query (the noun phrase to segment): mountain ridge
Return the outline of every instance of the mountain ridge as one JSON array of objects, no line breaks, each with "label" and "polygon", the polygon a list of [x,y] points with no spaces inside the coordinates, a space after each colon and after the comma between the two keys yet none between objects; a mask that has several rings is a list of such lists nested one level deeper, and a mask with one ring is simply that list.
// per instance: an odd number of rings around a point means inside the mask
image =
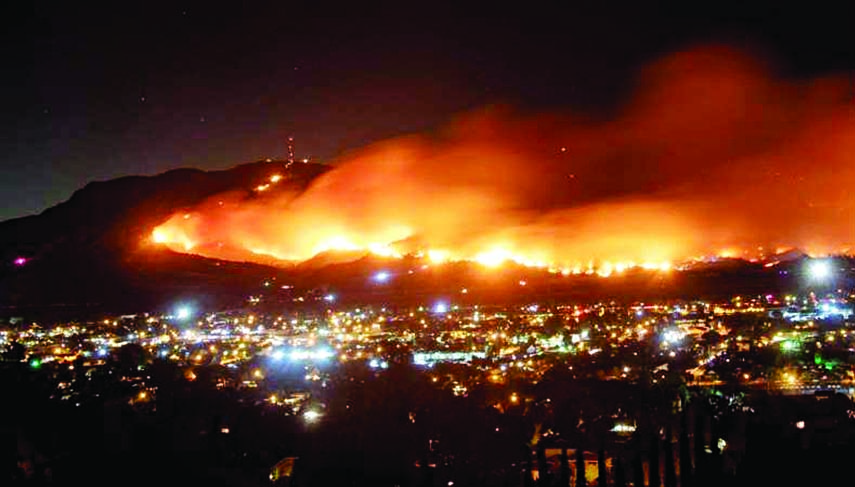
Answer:
[{"label": "mountain ridge", "polygon": [[[170,290],[179,294],[182,289],[211,287],[210,294],[238,297],[241,280],[251,281],[279,270],[259,264],[235,263],[176,253],[163,248],[151,248],[143,243],[153,229],[174,214],[226,191],[243,191],[249,197],[252,188],[269,176],[272,167],[284,172],[285,161],[258,161],[238,165],[229,169],[212,171],[189,168],[181,168],[150,176],[125,176],[111,180],[91,182],[73,193],[69,199],[39,213],[0,222],[0,307],[33,306],[51,306],[69,303],[113,303],[117,306],[152,306],[163,300]],[[279,186],[302,191],[331,167],[320,164],[296,164],[289,169],[289,182]],[[222,266],[228,267],[236,276],[233,283],[221,282]],[[14,265],[17,258],[26,258],[26,265]],[[148,276],[149,282],[141,282],[141,276]]]},{"label": "mountain ridge", "polygon": [[[222,260],[171,251],[148,243],[153,229],[176,213],[189,209],[223,192],[241,192],[245,198],[256,198],[253,189],[270,178],[272,168],[284,174],[286,161],[256,161],[215,172],[183,167],[152,176],[129,176],[86,184],[66,201],[36,214],[0,222],[0,317],[40,309],[85,309],[117,312],[150,311],[187,299],[209,306],[244,306],[248,295],[266,292],[261,284],[275,279],[289,293],[272,296],[280,306],[293,302],[285,296],[298,288],[303,292],[319,290],[345,294],[339,302],[406,302],[446,295],[462,301],[489,300],[584,299],[610,297],[637,298],[723,296],[734,293],[762,293],[792,290],[802,284],[805,254],[796,248],[761,262],[722,258],[699,262],[685,270],[667,272],[632,270],[606,279],[595,276],[563,276],[511,264],[488,271],[471,262],[456,262],[434,267],[410,255],[398,260],[329,251],[294,266],[271,259],[270,265]],[[304,191],[331,166],[310,163],[291,165],[285,182],[276,185],[276,191]],[[379,285],[370,278],[381,267],[395,274],[389,285]],[[852,269],[852,259],[845,259],[845,269]],[[23,257],[23,266],[14,262]]]}]

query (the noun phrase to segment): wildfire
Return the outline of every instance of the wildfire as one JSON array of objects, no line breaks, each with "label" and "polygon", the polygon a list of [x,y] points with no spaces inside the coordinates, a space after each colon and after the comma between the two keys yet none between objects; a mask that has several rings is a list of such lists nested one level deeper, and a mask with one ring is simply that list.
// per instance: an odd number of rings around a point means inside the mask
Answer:
[{"label": "wildfire", "polygon": [[164,244],[177,251],[189,252],[193,249],[195,245],[180,229],[160,226],[152,231],[151,240],[157,244]]},{"label": "wildfire", "polygon": [[771,257],[762,249],[800,249],[815,254],[834,253],[855,243],[855,204],[849,189],[855,181],[850,155],[855,149],[855,125],[845,104],[845,85],[826,80],[797,85],[772,79],[748,58],[719,47],[678,53],[643,71],[642,89],[614,120],[587,124],[572,116],[514,117],[500,110],[488,110],[460,118],[430,137],[409,136],[379,143],[348,155],[299,194],[288,189],[288,168],[276,167],[254,189],[252,198],[232,194],[216,196],[188,213],[177,214],[153,230],[150,241],[179,251],[232,260],[302,262],[326,252],[387,257],[419,256],[432,265],[469,260],[489,269],[511,264],[540,268],[564,275],[618,276],[635,268],[664,273],[700,256],[754,258]]},{"label": "wildfire", "polygon": [[[603,261],[596,265],[590,261],[584,268],[580,263],[559,265],[532,257],[523,252],[515,252],[500,246],[493,246],[483,251],[472,254],[456,254],[448,250],[440,249],[427,249],[412,253],[396,250],[391,243],[371,243],[364,245],[357,244],[358,239],[340,235],[323,239],[302,259],[285,256],[273,250],[247,246],[248,253],[259,256],[270,257],[283,261],[300,261],[325,252],[345,252],[399,259],[409,255],[424,259],[431,264],[439,265],[451,262],[474,262],[488,269],[495,269],[510,263],[527,267],[548,269],[550,273],[560,273],[564,275],[587,273],[607,277],[613,274],[620,274],[632,269],[640,269],[665,272],[671,270],[672,265],[670,261],[636,263],[632,261],[615,262]],[[154,243],[164,245],[176,251],[216,256],[216,252],[211,253],[204,250],[194,251],[195,243],[179,229],[165,225],[154,229],[150,238]],[[247,260],[256,260],[249,256]]]}]

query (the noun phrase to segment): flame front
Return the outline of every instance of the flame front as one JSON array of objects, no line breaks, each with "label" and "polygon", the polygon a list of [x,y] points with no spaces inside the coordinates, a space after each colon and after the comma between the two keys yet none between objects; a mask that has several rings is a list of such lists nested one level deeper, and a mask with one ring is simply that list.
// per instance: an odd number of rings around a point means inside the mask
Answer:
[{"label": "flame front", "polygon": [[285,191],[287,169],[272,163],[269,178],[258,182],[253,199],[240,194],[220,195],[187,213],[176,214],[152,231],[151,240],[177,251],[235,260],[300,262],[326,252],[393,257],[420,255],[433,264],[466,259],[492,268],[510,262],[566,273],[594,272],[607,276],[636,267],[667,271],[680,262],[706,255],[753,257],[795,247],[815,253],[842,252],[855,240],[855,200],[848,191],[855,179],[855,125],[845,102],[845,85],[832,78],[797,84],[772,79],[750,59],[723,48],[708,48],[675,54],[644,70],[640,92],[616,119],[594,124],[569,115],[515,117],[496,107],[460,118],[435,135],[404,137],[382,142],[335,161],[334,167],[302,192]]}]

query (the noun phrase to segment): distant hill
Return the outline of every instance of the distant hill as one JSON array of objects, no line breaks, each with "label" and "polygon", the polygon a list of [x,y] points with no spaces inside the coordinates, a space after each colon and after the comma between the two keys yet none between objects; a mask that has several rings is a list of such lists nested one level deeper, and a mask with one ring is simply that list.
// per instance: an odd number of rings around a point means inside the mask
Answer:
[{"label": "distant hill", "polygon": [[[70,199],[35,215],[0,222],[0,309],[43,307],[143,308],[161,303],[170,296],[200,292],[214,300],[242,297],[244,286],[279,270],[262,265],[224,262],[144,247],[140,243],[154,228],[175,213],[225,191],[247,191],[268,178],[273,165],[284,166],[282,161],[246,163],[223,171],[204,171],[196,169],[177,169],[154,176],[129,176],[107,181],[91,183],[74,193]],[[329,166],[318,164],[297,164],[289,168],[289,179],[279,188],[302,191],[317,177],[329,170]],[[25,266],[16,266],[12,263],[19,255],[29,259]]]},{"label": "distant hill", "polygon": [[[223,261],[174,252],[142,243],[152,230],[174,214],[192,207],[219,193],[244,191],[251,198],[251,189],[269,178],[272,166],[282,170],[284,161],[247,163],[222,171],[179,169],[154,176],[133,176],[91,183],[73,194],[69,200],[36,215],[0,222],[0,317],[39,315],[81,317],[89,313],[148,311],[186,300],[218,306],[243,305],[248,295],[266,295],[269,306],[295,305],[295,293],[335,293],[337,303],[364,303],[411,304],[440,299],[462,304],[604,299],[645,300],[668,298],[728,297],[735,293],[758,294],[795,290],[805,285],[804,260],[808,257],[796,250],[770,257],[768,262],[750,262],[739,259],[715,259],[693,265],[689,270],[662,273],[634,270],[606,279],[593,276],[563,276],[512,264],[488,271],[473,263],[450,263],[433,267],[414,257],[392,260],[343,252],[328,252],[291,267]],[[277,185],[277,190],[302,191],[331,167],[318,164],[298,164],[291,167],[286,181]],[[837,259],[838,285],[851,287],[852,259]],[[382,267],[392,274],[388,284],[372,282],[371,275]],[[28,259],[22,267],[13,263],[19,255]]]}]

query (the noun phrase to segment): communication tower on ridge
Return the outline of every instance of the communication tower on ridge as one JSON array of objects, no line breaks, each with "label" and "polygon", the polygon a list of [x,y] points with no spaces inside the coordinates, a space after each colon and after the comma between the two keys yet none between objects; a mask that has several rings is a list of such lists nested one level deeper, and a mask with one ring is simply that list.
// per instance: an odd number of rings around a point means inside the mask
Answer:
[{"label": "communication tower on ridge", "polygon": [[293,136],[289,137],[288,138],[288,166],[289,166],[295,162],[294,140]]}]

